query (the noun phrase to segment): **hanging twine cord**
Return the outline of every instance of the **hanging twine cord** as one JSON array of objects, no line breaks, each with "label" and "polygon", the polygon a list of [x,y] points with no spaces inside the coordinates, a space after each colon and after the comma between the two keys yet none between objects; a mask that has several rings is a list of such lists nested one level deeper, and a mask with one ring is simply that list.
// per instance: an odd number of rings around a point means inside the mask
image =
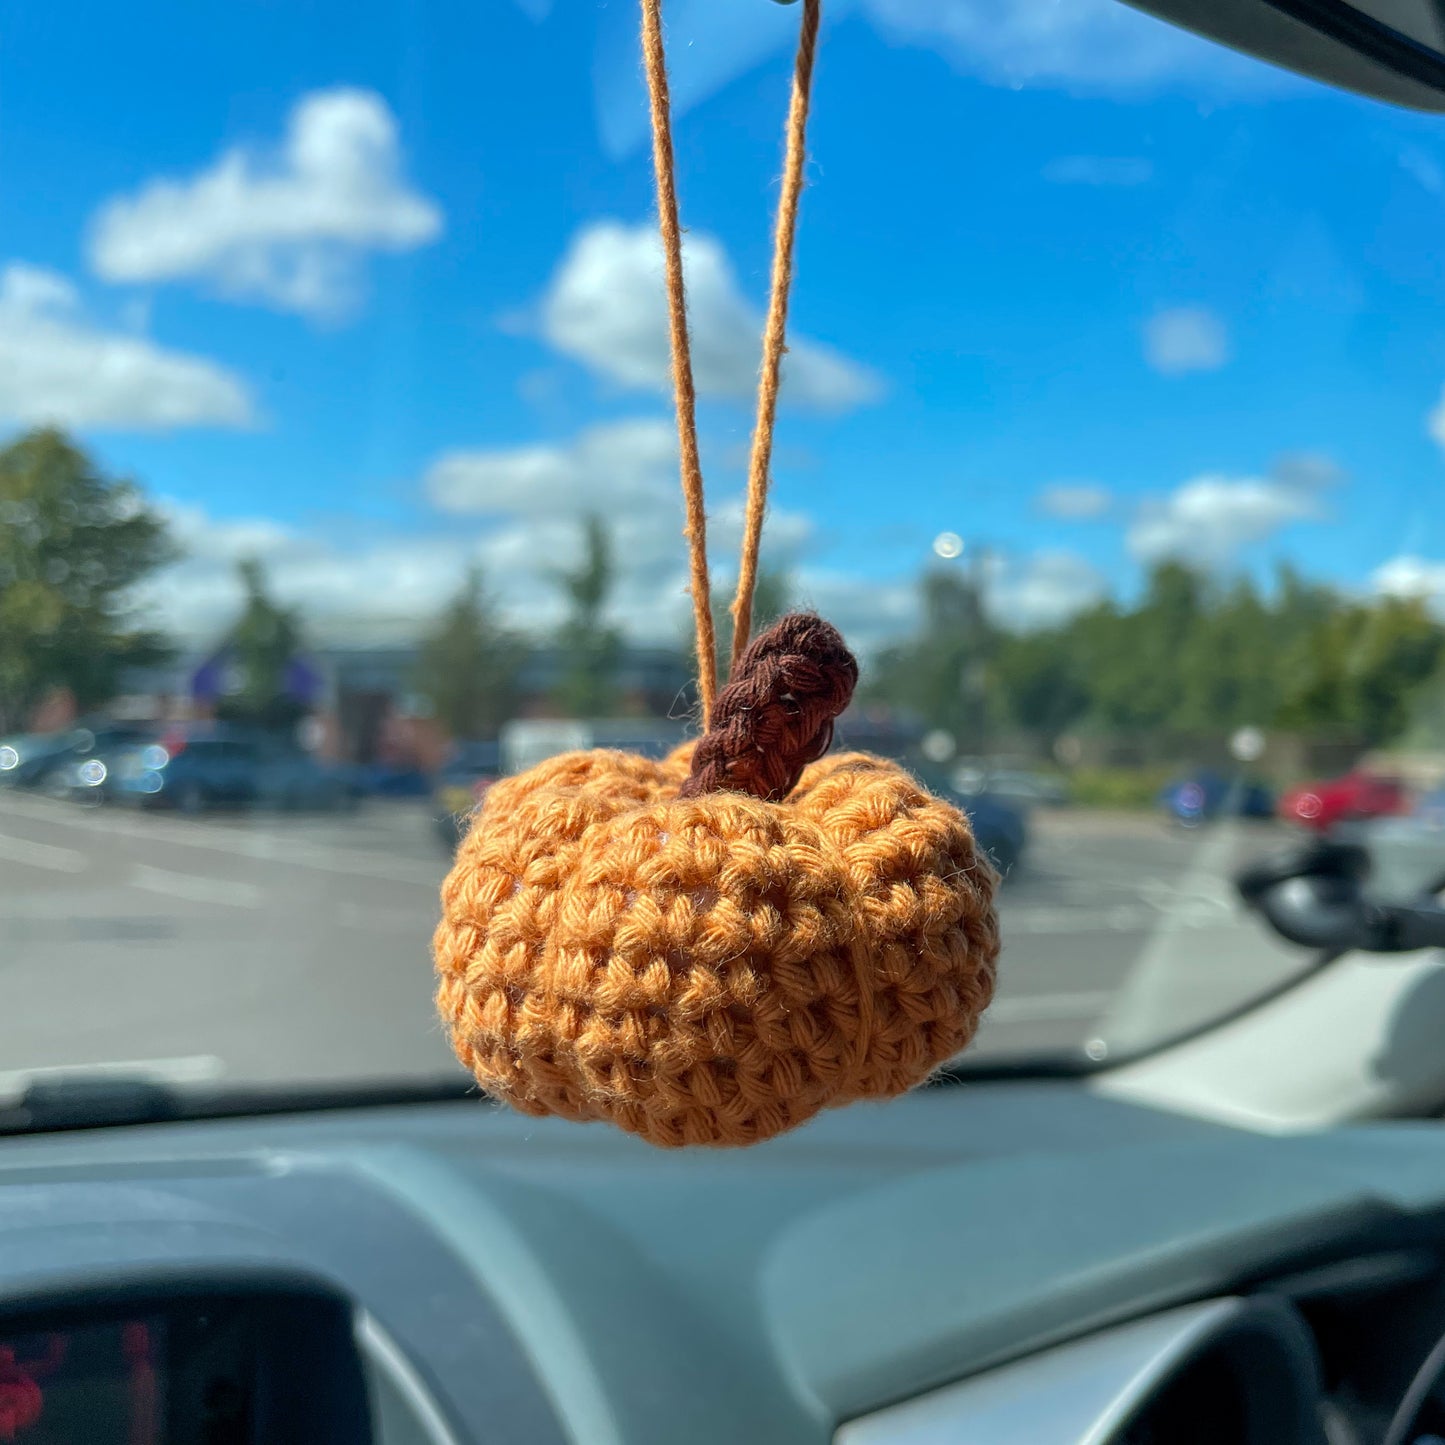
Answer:
[{"label": "hanging twine cord", "polygon": [[661,0],[642,0],[642,41],[650,96],[659,222],[664,252],[683,489],[686,509],[704,736],[699,742],[680,796],[732,790],[776,802],[791,792],[806,765],[824,753],[832,740],[833,721],[849,702],[858,677],[857,665],[838,631],[812,614],[793,613],[750,644],[752,604],[769,486],[773,438],[793,267],[793,253],[806,159],[806,132],[822,0],[805,0],[787,124],[783,176],[775,227],[769,308],[764,332],[738,588],[732,609],[734,623],[729,682],[719,699],[706,548],[704,490],[696,436],[695,392],[690,353]]},{"label": "hanging twine cord", "polygon": [[733,624],[731,669],[737,669],[749,642],[760,545],[768,495],[782,356],[786,350],[786,331],[798,213],[806,161],[806,136],[822,0],[803,0],[803,12],[787,123],[783,177],[775,226],[769,309],[765,326],[756,418],[750,458],[743,542],[737,590],[731,609]]},{"label": "hanging twine cord", "polygon": [[685,507],[685,535],[689,546],[691,590],[695,625],[698,680],[703,727],[710,726],[717,684],[716,647],[707,556],[705,499],[696,425],[696,397],[690,349],[671,125],[670,99],[661,16],[661,0],[642,0],[642,38],[645,70],[649,93],[659,225],[664,255],[681,478]]}]

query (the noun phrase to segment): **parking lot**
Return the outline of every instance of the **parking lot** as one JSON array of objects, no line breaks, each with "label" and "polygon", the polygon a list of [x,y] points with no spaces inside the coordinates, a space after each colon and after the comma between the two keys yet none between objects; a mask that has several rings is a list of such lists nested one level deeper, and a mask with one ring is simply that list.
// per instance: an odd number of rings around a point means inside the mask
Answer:
[{"label": "parking lot", "polygon": [[[114,808],[85,810],[13,790],[0,797],[0,1073],[60,1064],[166,1060],[177,1075],[266,1082],[410,1076],[453,1068],[449,1049],[432,1014],[429,945],[446,858],[424,804],[374,802],[347,816],[161,816]],[[1227,879],[1241,858],[1279,841],[1273,826],[1226,824],[1196,834],[1170,830],[1158,819],[1068,811],[1036,816],[1031,854],[1003,892],[1004,952],[999,995],[976,1045],[979,1057],[1079,1046],[1118,1049],[1226,1007],[1299,965],[1300,956],[1272,941],[1236,908]]]}]

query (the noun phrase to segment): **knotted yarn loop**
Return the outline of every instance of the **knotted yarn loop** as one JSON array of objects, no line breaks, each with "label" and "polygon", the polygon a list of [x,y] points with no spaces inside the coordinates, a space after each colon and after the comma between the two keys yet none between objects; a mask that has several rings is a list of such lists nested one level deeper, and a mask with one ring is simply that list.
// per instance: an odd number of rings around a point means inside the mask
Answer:
[{"label": "knotted yarn loop", "polygon": [[679,794],[685,798],[717,791],[742,792],[769,801],[782,801],[796,786],[804,768],[826,752],[832,740],[834,719],[848,706],[858,679],[858,664],[837,629],[816,614],[800,612],[787,615],[751,642],[715,704],[711,729],[697,744],[690,773]]}]

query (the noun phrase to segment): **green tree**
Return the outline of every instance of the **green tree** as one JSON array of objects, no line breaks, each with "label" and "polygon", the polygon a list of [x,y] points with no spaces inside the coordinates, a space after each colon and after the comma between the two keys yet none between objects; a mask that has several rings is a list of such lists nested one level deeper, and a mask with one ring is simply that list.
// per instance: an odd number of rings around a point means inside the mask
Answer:
[{"label": "green tree", "polygon": [[1442,656],[1442,634],[1420,598],[1384,598],[1363,613],[1349,660],[1353,719],[1363,739],[1372,745],[1396,741],[1410,724],[1413,704],[1421,688],[1437,669]]},{"label": "green tree", "polygon": [[981,746],[988,736],[997,708],[991,673],[998,637],[985,610],[980,573],[951,567],[925,572],[920,585],[920,626],[912,639],[883,651],[875,662],[869,692],[912,709],[930,726],[951,732],[964,750]]},{"label": "green tree", "polygon": [[1182,696],[1182,660],[1209,604],[1205,584],[1193,570],[1173,561],[1157,567],[1150,573],[1143,597],[1134,609],[1127,611],[1103,604],[1080,617],[1071,629],[1083,671],[1089,679],[1094,717],[1107,727],[1125,731],[1157,731],[1172,724]]},{"label": "green tree", "polygon": [[[1129,606],[1106,600],[1054,628],[1014,633],[990,626],[974,573],[936,572],[923,578],[923,622],[915,637],[884,652],[873,671],[872,693],[915,708],[929,725],[952,731],[963,747],[978,745],[992,720],[1049,737],[1075,725],[1163,740],[1173,734],[1222,736],[1247,723],[1380,746],[1408,736],[1445,738],[1445,631],[1419,599],[1350,600],[1283,567],[1268,593],[1243,578],[1224,585],[1173,561],[1153,569],[1137,602]],[[970,695],[968,678],[984,677],[987,696]]]},{"label": "green tree", "polygon": [[991,678],[999,696],[995,708],[1013,725],[1053,739],[1084,716],[1091,702],[1090,690],[1068,630],[1057,628],[1032,633],[1005,635],[997,641]]},{"label": "green tree", "polygon": [[1197,735],[1272,723],[1278,708],[1278,662],[1276,630],[1270,609],[1253,584],[1245,578],[1225,591],[1211,595],[1181,642],[1177,656],[1178,701],[1167,718],[1172,729]]},{"label": "green tree", "polygon": [[615,577],[610,534],[600,518],[592,514],[583,523],[583,557],[575,569],[555,573],[568,601],[568,614],[557,635],[562,669],[554,700],[570,716],[584,718],[610,715],[617,703],[617,676],[622,644],[620,633],[605,621],[606,608],[614,587]]},{"label": "green tree", "polygon": [[223,699],[217,713],[229,720],[242,721],[280,730],[295,725],[304,711],[304,705],[286,692],[286,672],[302,646],[301,628],[295,612],[276,603],[269,594],[262,564],[253,558],[238,563],[238,572],[245,596],[242,613],[224,641],[236,670],[238,686]]},{"label": "green tree", "polygon": [[484,588],[480,568],[474,566],[467,571],[463,584],[420,646],[415,679],[418,691],[430,701],[437,717],[453,738],[492,738],[516,710],[518,676],[523,658],[522,642],[499,623],[493,603]]},{"label": "green tree", "polygon": [[36,429],[0,449],[0,729],[20,728],[37,701],[51,688],[70,688],[81,708],[93,707],[113,695],[124,666],[159,661],[169,649],[157,634],[137,626],[129,608],[135,587],[176,555],[164,523],[132,482],[107,476],[59,430]]},{"label": "green tree", "polygon": [[1402,743],[1408,747],[1438,751],[1445,748],[1445,666],[1440,666],[1413,695],[1407,704],[1409,717],[1408,724],[1401,738]]},{"label": "green tree", "polygon": [[1384,598],[1370,605],[1338,603],[1301,633],[1285,656],[1285,685],[1279,711],[1281,724],[1309,732],[1352,736],[1374,746],[1396,740],[1408,731],[1419,707],[1428,706],[1429,687],[1445,656],[1445,636],[1419,599]]}]

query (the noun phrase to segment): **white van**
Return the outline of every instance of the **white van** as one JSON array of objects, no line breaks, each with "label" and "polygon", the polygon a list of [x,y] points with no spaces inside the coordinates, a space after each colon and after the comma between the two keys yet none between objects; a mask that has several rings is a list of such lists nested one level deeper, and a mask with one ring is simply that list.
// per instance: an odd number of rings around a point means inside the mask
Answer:
[{"label": "white van", "polygon": [[585,720],[551,719],[518,719],[504,725],[500,734],[502,770],[508,774],[523,772],[552,757],[565,752],[595,748],[616,749],[654,758],[664,757],[686,739],[694,729],[689,721],[668,719],[607,719]]}]

